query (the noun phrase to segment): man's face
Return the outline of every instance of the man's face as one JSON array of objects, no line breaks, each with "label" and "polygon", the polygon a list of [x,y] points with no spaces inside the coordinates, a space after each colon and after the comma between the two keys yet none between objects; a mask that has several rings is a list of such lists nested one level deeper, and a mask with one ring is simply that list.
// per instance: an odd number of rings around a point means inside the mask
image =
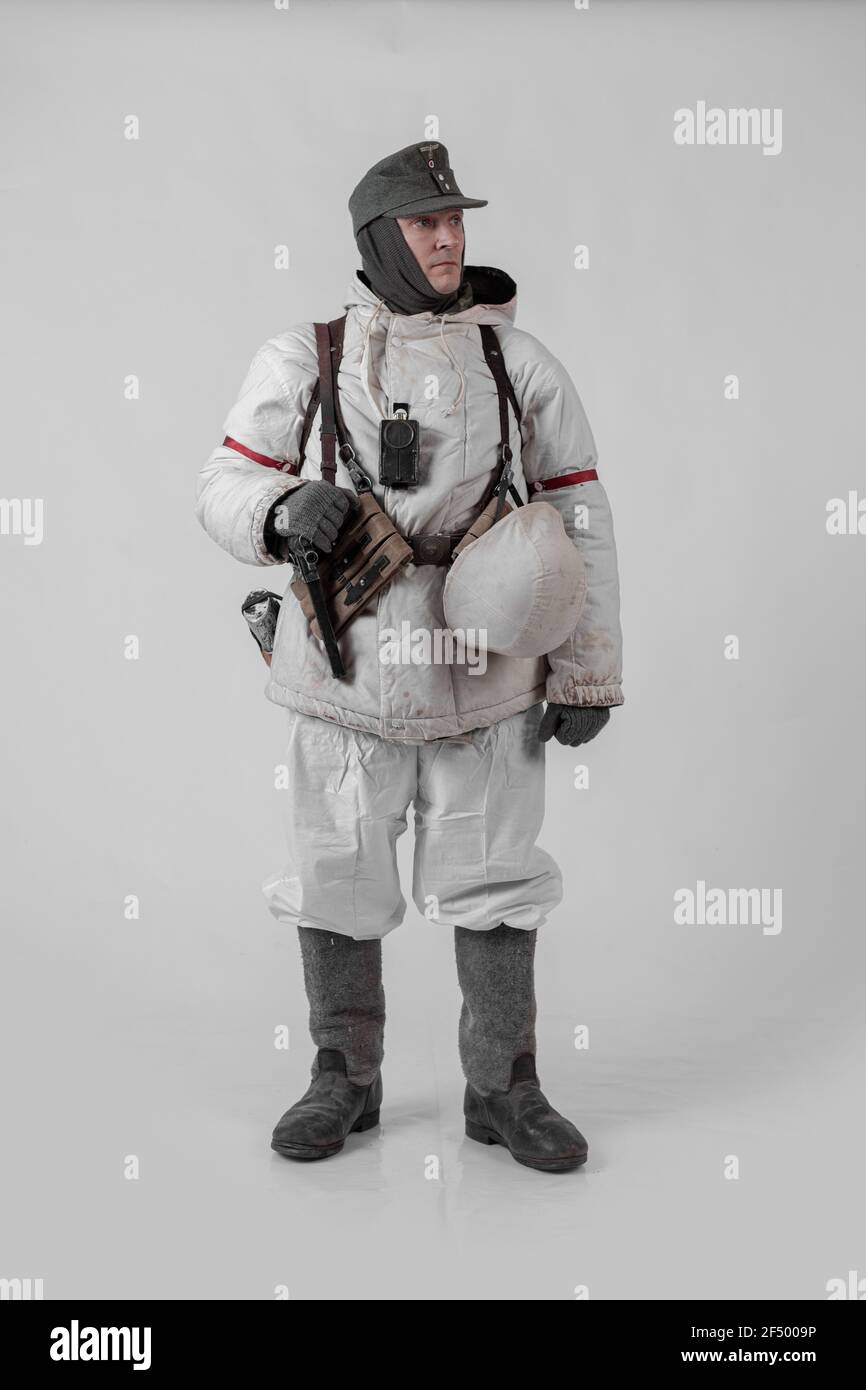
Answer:
[{"label": "man's face", "polygon": [[461,280],[461,268],[464,246],[463,210],[453,208],[397,218],[405,239],[432,288],[440,294],[449,294],[459,287]]}]

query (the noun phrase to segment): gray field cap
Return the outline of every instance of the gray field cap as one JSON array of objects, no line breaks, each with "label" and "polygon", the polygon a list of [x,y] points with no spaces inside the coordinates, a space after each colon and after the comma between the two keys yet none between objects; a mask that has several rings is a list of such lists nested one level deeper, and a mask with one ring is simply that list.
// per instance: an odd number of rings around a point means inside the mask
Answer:
[{"label": "gray field cap", "polygon": [[394,217],[441,210],[448,207],[469,208],[486,206],[488,201],[466,197],[458,187],[445,145],[432,141],[410,145],[386,157],[370,168],[353,190],[348,203],[355,235],[369,222],[380,215]]}]

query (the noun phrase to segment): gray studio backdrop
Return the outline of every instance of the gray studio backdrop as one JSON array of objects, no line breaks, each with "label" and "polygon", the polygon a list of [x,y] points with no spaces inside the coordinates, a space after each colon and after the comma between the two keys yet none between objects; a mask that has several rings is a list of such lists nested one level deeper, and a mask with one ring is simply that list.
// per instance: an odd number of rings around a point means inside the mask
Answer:
[{"label": "gray studio backdrop", "polygon": [[[53,4],[2,5],[3,557],[3,1197],[0,1278],[41,1279],[44,1297],[531,1299],[826,1297],[866,1276],[862,1196],[864,536],[856,530],[864,478],[863,6],[843,3],[303,3]],[[626,703],[586,749],[549,748],[545,846],[563,865],[567,897],[538,942],[539,1070],[546,1093],[590,1138],[590,1164],[577,1175],[543,1176],[463,1137],[452,933],[409,912],[384,945],[388,1012],[383,1125],[322,1165],[291,1164],[269,1151],[270,1128],[307,1084],[311,1058],[296,936],[268,917],[259,883],[282,864],[281,711],[263,698],[266,670],[238,614],[244,594],[277,574],[240,566],[206,537],[193,518],[194,484],[259,343],[294,322],[335,316],[357,262],[345,201],[360,174],[380,156],[432,131],[448,145],[461,186],[490,204],[467,215],[467,261],[504,267],[518,281],[518,325],[547,343],[573,374],[595,434],[620,553]],[[711,108],[764,112],[762,128],[718,121]]]}]

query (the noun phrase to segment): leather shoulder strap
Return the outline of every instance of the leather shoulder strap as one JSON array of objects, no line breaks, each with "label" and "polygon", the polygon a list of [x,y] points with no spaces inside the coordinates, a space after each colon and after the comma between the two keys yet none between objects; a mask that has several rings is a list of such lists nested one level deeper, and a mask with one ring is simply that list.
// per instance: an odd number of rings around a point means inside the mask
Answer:
[{"label": "leather shoulder strap", "polygon": [[510,402],[519,428],[521,424],[522,414],[511,382],[506,370],[495,329],[492,324],[480,324],[479,328],[486,362],[496,383],[500,405],[500,416],[503,438],[507,441],[507,408],[506,401]]},{"label": "leather shoulder strap", "polygon": [[506,492],[510,492],[518,506],[523,506],[523,500],[513,482],[512,453],[509,442],[509,428],[508,405],[510,400],[520,430],[521,414],[512,385],[506,371],[497,336],[492,325],[484,324],[479,325],[485,358],[496,384],[498,397],[500,422],[499,471],[493,485],[492,493],[498,497],[497,511],[494,520],[500,520],[504,506]]},{"label": "leather shoulder strap", "polygon": [[334,484],[336,475],[336,420],[334,406],[334,378],[333,374],[329,325],[316,322],[315,327],[318,354],[321,421],[320,431],[322,460],[321,465],[322,479]]},{"label": "leather shoulder strap", "polygon": [[320,404],[322,408],[322,474],[326,481],[334,482],[336,474],[335,450],[338,433],[342,441],[345,434],[339,410],[337,377],[342,356],[346,314],[327,324],[315,323],[319,376],[311,394],[303,422],[299,445],[299,473],[302,468],[307,444],[314,420]]},{"label": "leather shoulder strap", "polygon": [[338,377],[339,369],[342,358],[347,314],[330,322],[327,327],[330,338],[330,345],[333,379],[333,402],[335,426],[341,452],[348,443],[347,434],[340,406]]}]

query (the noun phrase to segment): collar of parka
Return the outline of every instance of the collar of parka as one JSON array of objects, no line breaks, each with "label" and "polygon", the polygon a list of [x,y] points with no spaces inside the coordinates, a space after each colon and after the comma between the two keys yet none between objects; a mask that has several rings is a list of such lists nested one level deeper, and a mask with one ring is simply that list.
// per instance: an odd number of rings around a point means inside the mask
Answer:
[{"label": "collar of parka", "polygon": [[411,333],[411,324],[420,326],[441,318],[456,322],[477,323],[515,323],[517,299],[517,285],[510,274],[494,267],[466,265],[464,269],[464,278],[472,287],[472,305],[455,313],[446,310],[442,316],[428,311],[413,315],[398,314],[391,310],[366,282],[362,272],[356,272],[346,292],[343,303],[345,308],[355,310],[362,319],[375,314],[378,319],[399,318]]}]

